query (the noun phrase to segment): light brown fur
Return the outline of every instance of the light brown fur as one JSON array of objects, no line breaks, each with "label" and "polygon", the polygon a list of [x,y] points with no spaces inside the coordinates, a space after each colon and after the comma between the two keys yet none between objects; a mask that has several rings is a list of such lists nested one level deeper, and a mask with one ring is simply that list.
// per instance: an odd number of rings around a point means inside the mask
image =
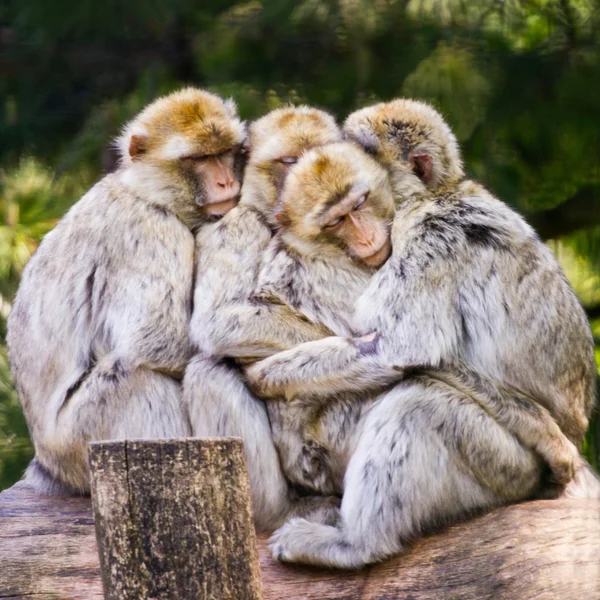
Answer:
[{"label": "light brown fur", "polygon": [[[218,179],[210,189],[208,177],[198,172],[217,159],[211,155],[217,150],[230,152],[228,165],[219,164],[212,174],[227,175],[225,195],[235,196],[237,149],[244,140],[245,129],[235,114],[234,106],[207,92],[190,88],[157,100],[128,125],[119,141],[123,161],[118,171],[103,178],[79,200],[46,237],[26,267],[8,323],[8,345],[12,372],[37,454],[26,476],[39,492],[88,492],[87,442],[98,439],[181,437],[191,435],[188,418],[182,408],[180,380],[191,354],[188,337],[194,262],[194,239],[192,231],[208,222],[204,207],[213,200],[208,190],[219,186]],[[228,143],[215,146],[215,135],[221,135]]]},{"label": "light brown fur", "polygon": [[314,325],[287,305],[270,303],[253,295],[264,253],[271,240],[276,223],[274,212],[291,161],[312,147],[341,139],[340,131],[331,115],[308,107],[286,107],[272,112],[251,125],[249,129],[250,152],[240,204],[219,222],[200,231],[196,240],[197,264],[191,336],[195,354],[186,371],[184,382],[184,400],[190,414],[193,434],[199,436],[239,436],[243,438],[247,457],[255,523],[261,529],[271,529],[281,524],[289,514],[308,510],[326,519],[333,500],[324,500],[319,507],[311,500],[301,502],[282,474],[276,450],[272,442],[268,416],[263,402],[251,394],[244,384],[237,363],[269,355],[307,340],[319,339],[330,333],[325,327]]}]

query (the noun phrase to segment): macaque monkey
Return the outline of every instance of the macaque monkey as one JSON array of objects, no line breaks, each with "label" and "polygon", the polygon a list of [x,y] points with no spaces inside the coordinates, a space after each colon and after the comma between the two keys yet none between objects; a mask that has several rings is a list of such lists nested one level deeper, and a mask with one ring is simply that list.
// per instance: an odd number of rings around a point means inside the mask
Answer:
[{"label": "macaque monkey", "polygon": [[191,435],[189,420],[182,406],[181,379],[192,352],[188,341],[194,262],[194,232],[235,206],[239,196],[242,170],[240,150],[247,134],[233,104],[207,92],[190,87],[154,101],[126,126],[118,141],[121,157],[120,169],[102,179],[75,204],[44,240],[26,267],[8,322],[8,345],[12,371],[37,454],[26,476],[38,491],[49,493],[88,493],[87,442],[100,439],[181,437]]},{"label": "macaque monkey", "polygon": [[[385,170],[356,146],[341,143],[322,147],[307,154],[290,170],[276,214],[281,228],[265,254],[255,293],[256,298],[290,308],[313,323],[321,324],[339,335],[353,336],[354,331],[351,324],[356,301],[366,288],[376,266],[387,259],[391,250],[388,238],[394,212],[394,196]],[[326,405],[300,393],[292,402],[273,399],[266,403],[273,437],[286,477],[295,484],[313,493],[327,494],[343,492],[343,479],[349,451],[350,434],[372,398],[363,393],[359,395],[346,394],[330,399]],[[308,221],[307,215],[313,211],[325,214],[324,198],[335,205],[333,212],[354,207],[351,218],[373,224],[374,235],[370,232],[353,247],[357,255],[350,257],[344,250],[334,254],[328,250],[328,240],[320,225]],[[295,225],[311,228],[323,237],[325,260],[320,253],[317,238],[310,237],[310,245],[304,248],[301,235],[295,235]],[[299,241],[297,246],[287,243],[290,236]],[[369,196],[369,205],[361,208]]]},{"label": "macaque monkey", "polygon": [[[421,181],[435,171],[435,161],[419,157],[415,164],[404,146],[407,129],[413,127],[400,103],[397,119],[390,105],[385,105],[385,119],[378,121],[381,105],[348,118],[345,131],[352,140],[371,130],[368,150],[379,159],[378,148],[384,148],[396,202],[396,214],[391,233],[392,255],[372,277],[366,292],[358,299],[354,316],[355,337],[331,337],[282,352],[248,367],[247,378],[261,395],[328,399],[340,394],[365,392],[405,378],[376,400],[357,425],[345,478],[340,520],[336,526],[294,518],[272,536],[272,553],[281,560],[347,568],[358,567],[401,551],[407,540],[436,525],[533,494],[544,478],[540,455],[550,464],[567,466],[578,458],[574,444],[581,443],[593,401],[594,362],[592,338],[582,309],[551,253],[521,218],[479,186],[458,176],[429,192]],[[323,259],[343,253],[360,258],[354,247],[358,240],[376,237],[375,231],[357,234],[347,206],[340,207],[341,192],[330,186],[322,207],[309,212],[307,225],[300,227],[282,211],[283,238],[305,256],[310,248]],[[559,483],[568,482],[573,470],[565,469]],[[322,209],[337,208],[331,215]],[[497,389],[510,392],[496,396]]]},{"label": "macaque monkey", "polygon": [[190,337],[196,354],[189,363],[184,380],[184,400],[189,412],[193,436],[240,436],[244,441],[248,465],[254,520],[259,529],[272,529],[282,524],[291,511],[323,507],[327,513],[332,500],[300,500],[281,472],[278,455],[272,441],[269,421],[264,403],[249,392],[243,381],[238,363],[270,355],[306,341],[319,339],[332,334],[327,328],[309,323],[307,319],[284,305],[273,304],[253,296],[263,254],[270,242],[276,225],[275,208],[288,171],[303,153],[313,147],[341,140],[341,131],[330,114],[308,107],[287,107],[273,111],[252,124],[249,129],[250,151],[240,203],[219,222],[202,228],[196,238],[197,261],[193,312]]},{"label": "macaque monkey", "polygon": [[[545,282],[548,277],[555,281],[556,298],[551,298],[546,310],[559,310],[562,304],[567,307],[562,319],[555,314],[545,339],[550,341],[555,334],[561,341],[535,349],[537,341],[532,335],[527,346],[535,361],[532,365],[519,368],[507,377],[510,382],[548,408],[566,435],[577,447],[581,444],[594,403],[595,369],[590,330],[583,312],[556,262],[545,247],[536,242],[543,252],[542,270],[533,262],[529,266],[534,276],[530,279],[526,264],[528,256],[524,256],[516,282],[522,290],[519,299],[524,309],[523,318],[537,320],[537,327],[544,327],[544,314],[535,314],[536,302],[530,297],[539,297],[540,291],[545,295]],[[399,163],[407,164],[433,193],[450,197],[477,196],[495,201],[482,186],[466,178],[457,141],[449,126],[434,108],[423,102],[407,99],[398,99],[359,110],[349,116],[344,125],[345,137],[357,143],[384,165],[392,178],[403,172],[397,168]],[[588,464],[582,458],[578,463],[574,480],[561,492],[564,497],[600,497],[600,481]],[[469,237],[485,246],[486,229],[473,228]],[[494,346],[487,343],[486,347],[491,361]],[[475,243],[472,258],[476,261],[479,244]],[[510,360],[521,363],[516,352]],[[550,484],[546,490],[549,496],[554,494]],[[525,337],[527,324],[520,332]],[[556,364],[561,365],[557,372],[553,369]]]}]

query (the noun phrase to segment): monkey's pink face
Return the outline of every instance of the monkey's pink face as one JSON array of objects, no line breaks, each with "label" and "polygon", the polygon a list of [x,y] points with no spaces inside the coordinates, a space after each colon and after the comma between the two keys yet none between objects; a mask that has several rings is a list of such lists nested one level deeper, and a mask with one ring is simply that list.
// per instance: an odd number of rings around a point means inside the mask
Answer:
[{"label": "monkey's pink face", "polygon": [[222,215],[235,207],[239,199],[241,186],[239,176],[236,172],[235,166],[237,149],[233,149],[217,155],[186,157],[186,161],[190,162],[189,167],[202,183],[204,200],[202,207],[204,213],[211,215]]},{"label": "monkey's pink face", "polygon": [[378,200],[369,198],[371,191],[367,186],[358,185],[322,216],[323,233],[327,236],[342,242],[353,257],[368,266],[376,268],[382,266],[390,257],[392,250],[391,239],[390,218],[382,212]]},{"label": "monkey's pink face", "polygon": [[149,166],[162,174],[167,189],[178,192],[179,201],[189,203],[189,208],[212,215],[222,215],[235,206],[239,198],[244,162],[246,130],[231,107],[219,100],[209,96],[197,98],[185,98],[167,110],[166,108],[136,125],[134,131],[130,137],[128,150],[132,163]]},{"label": "monkey's pink face", "polygon": [[378,268],[386,262],[392,253],[391,228],[394,215],[394,200],[391,185],[385,170],[356,146],[348,143],[337,143],[312,150],[301,158],[296,166],[291,169],[282,194],[281,207],[278,220],[289,241],[318,256],[345,254],[353,260],[373,268]]}]

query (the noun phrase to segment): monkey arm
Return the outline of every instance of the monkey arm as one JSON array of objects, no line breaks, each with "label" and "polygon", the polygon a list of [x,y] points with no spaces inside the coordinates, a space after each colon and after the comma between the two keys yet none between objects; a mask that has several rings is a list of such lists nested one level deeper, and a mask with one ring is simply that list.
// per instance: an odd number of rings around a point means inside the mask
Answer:
[{"label": "monkey arm", "polygon": [[290,399],[301,393],[327,397],[338,392],[364,391],[380,389],[402,378],[402,370],[384,362],[379,352],[380,336],[369,335],[358,338],[330,337],[318,341],[303,343],[291,349],[277,354],[248,367],[246,372],[250,385],[259,395],[269,397],[285,396]]},{"label": "monkey arm", "polygon": [[[447,273],[455,264],[440,251],[434,253],[429,245],[425,247],[417,238],[411,247],[398,242],[399,251],[372,278],[367,289],[357,302],[354,319],[356,330],[372,334],[356,338],[331,337],[315,342],[306,343],[271,357],[248,368],[247,373],[250,385],[261,395],[293,397],[300,392],[316,396],[329,396],[337,393],[371,391],[383,388],[401,379],[405,369],[416,367],[437,367],[444,357],[456,351],[462,333],[458,286],[461,276]],[[411,234],[400,230],[399,237],[405,238]]]},{"label": "monkey arm", "polygon": [[219,331],[214,337],[212,351],[214,355],[228,356],[234,358],[267,357],[307,341],[318,340],[332,333],[322,325],[313,324],[285,305],[260,302],[235,305],[223,310],[217,315]]},{"label": "monkey arm", "polygon": [[[382,286],[375,280],[357,306],[358,322],[362,322],[373,333],[354,338],[330,337],[314,342],[305,343],[275,355],[248,368],[247,373],[250,384],[259,395],[293,397],[300,393],[327,397],[337,393],[371,391],[376,391],[402,379],[405,370],[415,367],[436,367],[445,355],[446,348],[456,348],[460,319],[454,312],[453,305],[445,299],[451,292],[440,285],[436,299],[426,296],[432,292],[423,286],[415,286],[402,290],[390,285]],[[413,310],[399,309],[398,306],[414,306]]]}]

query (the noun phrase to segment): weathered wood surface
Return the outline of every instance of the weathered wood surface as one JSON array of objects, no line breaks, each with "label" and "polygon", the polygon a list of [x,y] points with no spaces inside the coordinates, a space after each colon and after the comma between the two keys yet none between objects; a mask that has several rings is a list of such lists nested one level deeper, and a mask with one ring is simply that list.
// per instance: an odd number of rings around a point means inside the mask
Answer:
[{"label": "weathered wood surface", "polygon": [[[485,600],[595,600],[600,598],[600,504],[596,501],[556,500],[530,502],[501,509],[473,521],[452,527],[442,533],[417,542],[410,553],[357,573],[342,573],[280,565],[273,562],[266,549],[266,536],[259,537],[258,542],[265,600]],[[102,589],[90,499],[38,497],[21,483],[0,494],[0,598],[80,600],[102,600]]]},{"label": "weathered wood surface", "polygon": [[250,492],[242,439],[188,439],[95,442],[89,445],[93,505],[105,600],[137,600],[141,598],[172,600],[204,599],[235,600],[261,600],[262,590],[255,531],[252,522]]}]

